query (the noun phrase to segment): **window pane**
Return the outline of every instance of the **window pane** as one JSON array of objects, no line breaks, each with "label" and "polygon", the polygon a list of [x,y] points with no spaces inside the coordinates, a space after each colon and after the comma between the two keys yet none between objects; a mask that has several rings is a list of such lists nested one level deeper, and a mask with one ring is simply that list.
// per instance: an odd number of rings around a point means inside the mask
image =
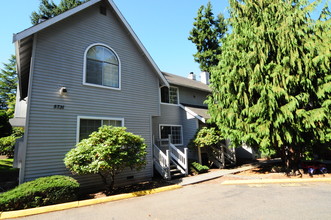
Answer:
[{"label": "window pane", "polygon": [[104,54],[105,58],[104,56],[104,61],[115,65],[118,65],[118,61],[117,58],[114,53],[110,50],[106,48],[105,49]]},{"label": "window pane", "polygon": [[181,127],[177,126],[179,127],[172,126],[174,127],[171,127],[172,139],[172,143],[175,144],[181,144]]},{"label": "window pane", "polygon": [[117,57],[114,52],[106,47],[102,46],[93,46],[88,50],[86,58],[86,82],[101,85],[112,87],[119,88],[119,61]]},{"label": "window pane", "polygon": [[171,127],[169,126],[161,126],[161,139],[166,139],[170,136],[168,135],[171,134]]},{"label": "window pane", "polygon": [[170,87],[170,92],[169,90],[170,95],[169,93],[170,98],[169,99],[169,103],[174,104],[178,104],[177,89],[178,88]]},{"label": "window pane", "polygon": [[116,121],[115,126],[119,127],[123,126],[122,123],[122,121]]},{"label": "window pane", "polygon": [[89,83],[97,84],[102,85],[102,63],[98,61],[87,59],[86,74],[86,82]]},{"label": "window pane", "polygon": [[103,120],[103,125],[107,125],[117,127],[121,127],[122,125],[122,121],[114,120]]},{"label": "window pane", "polygon": [[103,68],[103,85],[118,88],[119,86],[119,79],[118,66],[106,63],[104,63]]},{"label": "window pane", "polygon": [[98,130],[98,129],[101,125],[101,120],[85,119],[81,119],[80,121],[80,125],[79,140],[86,139],[84,138],[88,138],[91,133]]},{"label": "window pane", "polygon": [[104,59],[104,51],[102,46],[94,46],[92,47],[91,47],[87,53],[87,58],[96,60],[103,61]]},{"label": "window pane", "polygon": [[162,87],[161,90],[161,102],[165,103],[169,103],[169,89],[166,87]]}]

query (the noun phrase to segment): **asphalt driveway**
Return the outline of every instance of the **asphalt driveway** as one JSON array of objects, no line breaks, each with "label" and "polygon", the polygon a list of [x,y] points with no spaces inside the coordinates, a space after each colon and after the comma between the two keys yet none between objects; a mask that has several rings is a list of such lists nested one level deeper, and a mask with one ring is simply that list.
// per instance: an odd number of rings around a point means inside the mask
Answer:
[{"label": "asphalt driveway", "polygon": [[289,219],[293,220],[312,219],[331,219],[331,183],[300,183],[278,184],[252,185],[222,185],[215,181],[207,182],[186,186],[180,189],[129,199],[67,210],[20,218],[28,220],[37,219],[45,219],[49,220],[58,219],[77,219],[81,220],[88,219],[109,219],[113,220],[130,219],[188,219],[192,220],[197,219],[252,219],[256,220],[261,219]]}]

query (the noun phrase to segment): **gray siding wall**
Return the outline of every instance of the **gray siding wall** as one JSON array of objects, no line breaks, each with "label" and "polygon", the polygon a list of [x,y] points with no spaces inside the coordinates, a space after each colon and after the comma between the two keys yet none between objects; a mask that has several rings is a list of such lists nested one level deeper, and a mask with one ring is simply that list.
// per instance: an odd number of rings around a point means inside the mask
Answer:
[{"label": "gray siding wall", "polygon": [[[182,125],[183,141],[183,146],[180,147],[186,147],[189,142],[194,136],[198,128],[198,119],[195,118],[184,110],[178,106],[174,105],[161,104],[161,116],[159,117],[155,117],[153,120],[153,134],[157,140],[158,138],[159,140],[159,125],[162,124],[178,125]],[[190,158],[195,157],[194,152],[190,152],[189,156]]]},{"label": "gray siding wall", "polygon": [[[159,115],[160,109],[158,91],[159,79],[141,52],[111,10],[107,10],[107,16],[100,14],[98,5],[95,5],[38,33],[37,37],[31,93],[30,102],[29,126],[24,181],[34,179],[38,177],[59,174],[69,174],[63,163],[64,155],[76,145],[77,116],[117,117],[124,118],[124,122],[129,131],[142,136],[148,145],[148,164],[144,170],[138,172],[129,170],[119,175],[117,183],[126,181],[127,176],[134,176],[135,180],[150,178],[152,174],[151,139],[151,117]],[[85,49],[94,43],[103,43],[112,48],[118,55],[121,62],[121,91],[81,85],[83,81],[84,57]],[[81,180],[85,185],[94,184],[99,181],[99,177],[92,176],[76,177]],[[59,95],[58,91],[61,86],[66,86],[68,91],[67,96],[63,97]],[[53,105],[64,105],[64,109],[54,109]]]},{"label": "gray siding wall", "polygon": [[[182,125],[183,133],[183,146],[187,146],[189,142],[194,136],[198,127],[198,120],[177,105],[165,104],[161,104],[161,116],[153,118],[153,134],[156,139],[158,139],[160,134],[159,133],[159,125],[162,124],[178,125]],[[178,86],[173,86],[178,88],[179,92],[179,99],[180,103],[203,106],[202,105],[206,106],[204,102],[206,98],[209,93],[199,90]]]},{"label": "gray siding wall", "polygon": [[210,93],[202,91],[184,87],[177,87],[179,90],[179,95],[180,103],[190,104],[193,105],[197,105],[202,106],[202,105],[206,106],[206,104],[204,104],[205,99],[206,101],[207,95]]}]

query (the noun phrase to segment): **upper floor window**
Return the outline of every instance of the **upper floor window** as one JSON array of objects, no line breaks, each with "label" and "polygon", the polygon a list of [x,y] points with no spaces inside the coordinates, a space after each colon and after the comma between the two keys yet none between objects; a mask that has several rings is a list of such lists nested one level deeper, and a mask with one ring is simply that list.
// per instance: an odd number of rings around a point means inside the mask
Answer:
[{"label": "upper floor window", "polygon": [[178,104],[178,89],[175,87],[169,87],[171,88],[165,87],[161,87],[161,102],[164,103],[174,104]]},{"label": "upper floor window", "polygon": [[118,58],[114,51],[104,45],[93,45],[88,49],[86,54],[85,79],[85,83],[114,88],[120,88],[120,63]]}]

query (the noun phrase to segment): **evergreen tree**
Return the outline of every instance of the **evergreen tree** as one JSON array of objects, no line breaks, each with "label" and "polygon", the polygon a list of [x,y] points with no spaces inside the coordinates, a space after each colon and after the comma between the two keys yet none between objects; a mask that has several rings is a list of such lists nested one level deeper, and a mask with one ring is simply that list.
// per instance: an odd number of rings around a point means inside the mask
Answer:
[{"label": "evergreen tree", "polygon": [[217,124],[222,134],[237,146],[244,142],[253,146],[257,146],[263,150],[272,149],[279,153],[290,172],[296,172],[299,158],[315,144],[325,142],[331,139],[331,71],[330,67],[331,49],[330,20],[328,14],[324,12],[319,20],[313,20],[310,16],[320,1],[316,1],[311,4],[304,0],[230,0],[230,14],[229,23],[233,29],[223,42],[219,65],[212,70],[211,79],[212,95],[208,100],[209,110],[211,121]]},{"label": "evergreen tree", "polygon": [[207,6],[202,6],[199,8],[197,17],[195,18],[194,27],[191,31],[188,39],[192,41],[196,45],[197,51],[194,55],[195,61],[200,64],[200,70],[209,72],[210,67],[214,66],[218,64],[218,56],[221,52],[221,40],[224,36],[227,29],[226,28],[225,20],[222,14],[219,14],[216,20],[212,11],[212,6],[210,2],[208,2]]},{"label": "evergreen tree", "polygon": [[0,109],[4,110],[8,110],[9,116],[12,116],[13,111],[16,99],[15,98],[17,86],[17,81],[16,62],[16,58],[13,54],[7,63],[5,63],[3,69],[1,69],[0,82]]},{"label": "evergreen tree", "polygon": [[83,3],[89,1],[87,0],[61,0],[61,2],[57,5],[51,0],[41,0],[39,7],[39,11],[38,12],[36,11],[32,12],[31,17],[31,21],[33,25],[34,25],[38,24],[40,19],[48,19],[56,16]]}]

